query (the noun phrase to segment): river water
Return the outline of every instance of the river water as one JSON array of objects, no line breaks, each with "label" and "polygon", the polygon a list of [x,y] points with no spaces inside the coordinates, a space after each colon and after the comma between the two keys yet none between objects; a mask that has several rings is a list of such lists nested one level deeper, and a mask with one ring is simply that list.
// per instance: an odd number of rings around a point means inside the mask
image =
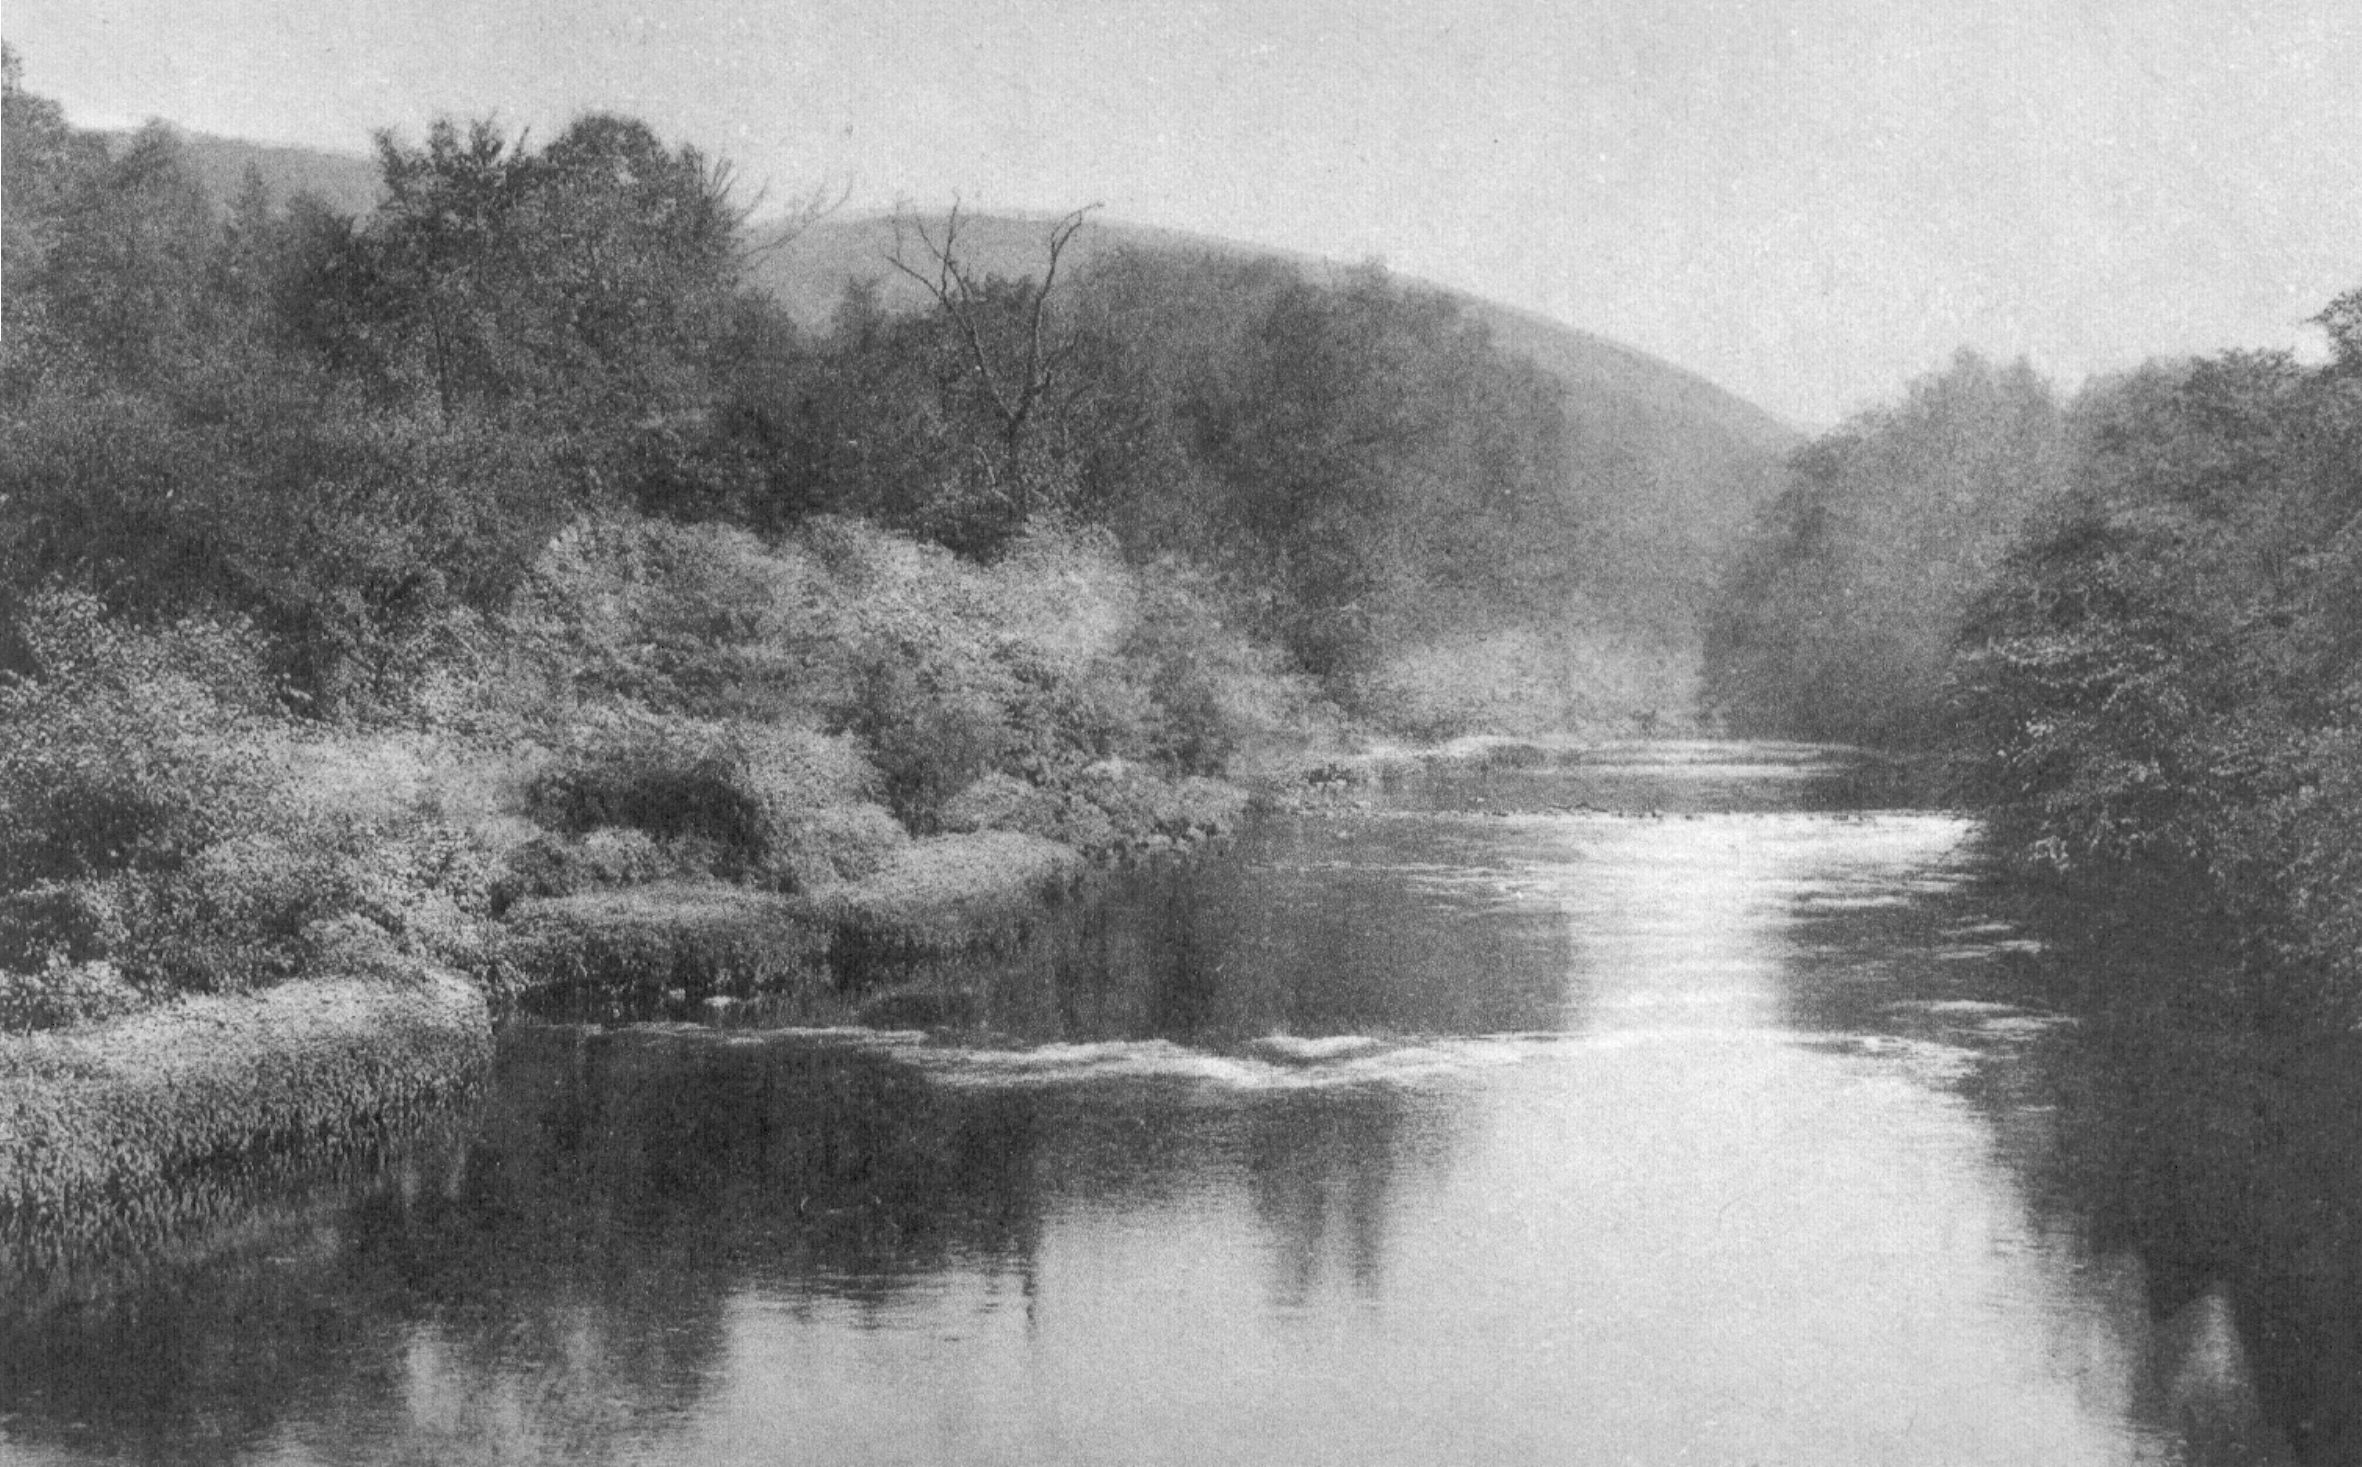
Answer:
[{"label": "river water", "polygon": [[2070,980],[1976,878],[1972,826],[1948,813],[1879,809],[1842,767],[1809,750],[1679,744],[1401,782],[1373,812],[1272,818],[1219,860],[1137,881],[1012,960],[882,1001],[877,1015],[924,1013],[933,1030],[515,1025],[482,1109],[368,1177],[340,1179],[73,1300],[0,1311],[0,1460],[12,1463],[1578,1463],[2015,1464],[2348,1462],[2362,1447],[2362,1203],[2354,1056],[2195,1038],[2055,1010]]}]

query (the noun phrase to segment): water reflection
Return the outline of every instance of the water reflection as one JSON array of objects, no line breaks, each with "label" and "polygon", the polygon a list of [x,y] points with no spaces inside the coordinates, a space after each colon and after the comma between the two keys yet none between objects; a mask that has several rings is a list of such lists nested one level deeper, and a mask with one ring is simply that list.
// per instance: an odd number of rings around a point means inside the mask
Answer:
[{"label": "water reflection", "polygon": [[1265,1036],[1473,1034],[1557,1027],[1567,987],[1572,936],[1552,911],[1525,901],[1506,878],[1521,862],[1546,859],[1554,846],[1546,835],[1499,820],[1378,816],[1341,819],[1274,818],[1224,862],[1133,875],[1047,929],[1028,951],[951,976],[922,970],[877,1012],[889,1017],[916,1012],[931,1024],[1011,1036],[1035,1043],[1157,1039],[1196,1048],[1225,1051]]},{"label": "water reflection", "polygon": [[2049,1061],[2059,1108],[2058,1147],[2035,1172],[2039,1204],[2064,1228],[2075,1229],[2096,1257],[2115,1261],[2154,1326],[2157,1388],[2141,1409],[2161,1426],[2213,1442],[2221,1460],[2339,1463],[2362,1459],[2362,1047],[2349,1038],[2301,1042],[2254,1035],[2194,1034],[2143,1014],[2104,1013],[2057,1043]]},{"label": "water reflection", "polygon": [[1807,753],[1750,778],[1732,750],[1691,749],[1673,771],[1592,766],[1463,772],[1385,814],[1273,822],[1224,864],[1132,883],[992,970],[915,975],[885,1004],[943,1027],[830,1033],[518,1026],[504,1036],[495,1085],[467,1133],[83,1306],[0,1307],[0,1457],[37,1462],[1289,1462],[1629,1461],[2334,1463],[2355,1457],[2362,1287],[2362,1054],[2177,1037],[2144,1019],[2061,1020],[2055,957],[1979,883],[1967,825],[1939,814],[1817,813]]}]

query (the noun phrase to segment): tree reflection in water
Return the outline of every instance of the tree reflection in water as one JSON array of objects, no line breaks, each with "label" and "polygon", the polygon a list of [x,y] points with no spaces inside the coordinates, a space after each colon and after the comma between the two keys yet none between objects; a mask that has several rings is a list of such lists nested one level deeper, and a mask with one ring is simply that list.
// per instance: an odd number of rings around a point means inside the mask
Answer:
[{"label": "tree reflection in water", "polygon": [[2094,1256],[2131,1259],[2155,1329],[2163,1388],[2146,1405],[2159,1426],[2214,1445],[2221,1461],[2261,1460],[2258,1424],[2283,1437],[2302,1463],[2362,1461],[2362,1046],[2349,1037],[2299,1041],[2251,1033],[2195,1032],[2152,1010],[2100,1014],[2056,1044],[2050,1065],[2059,1111],[2057,1151],[2037,1196],[2080,1229]]},{"label": "tree reflection in water", "polygon": [[[1108,1076],[1041,1070],[1035,1083],[965,1083],[942,1068],[964,1052],[749,1031],[520,1025],[508,1029],[471,1137],[442,1152],[404,1155],[369,1183],[321,1196],[298,1222],[185,1263],[155,1262],[88,1307],[47,1309],[0,1325],[0,1388],[10,1439],[134,1461],[243,1461],[281,1439],[397,1442],[434,1460],[618,1460],[689,1414],[726,1372],[734,1311],[748,1302],[887,1320],[904,1295],[959,1277],[1029,1296],[1046,1212],[1079,1206],[1114,1214],[1241,1188],[1273,1240],[1275,1297],[1303,1298],[1337,1255],[1355,1289],[1378,1286],[1390,1190],[1419,1168],[1406,1160],[1401,1096],[1383,1086],[1302,1092],[1285,1066],[1242,1056],[1234,1067],[1278,1083],[1204,1085],[1167,1040],[1099,1040]],[[1187,1010],[1257,1027],[1265,1000],[1300,1008],[1291,985],[1229,947],[1123,974],[1043,965],[1062,1039]],[[1431,942],[1393,948],[1397,964],[1437,956]],[[1381,952],[1385,925],[1343,957]]]},{"label": "tree reflection in water", "polygon": [[0,1348],[10,1431],[136,1460],[238,1460],[285,1424],[326,1422],[329,1437],[417,1434],[524,1446],[559,1460],[601,1460],[686,1410],[710,1384],[725,1346],[730,1301],[752,1288],[834,1296],[874,1310],[911,1281],[965,1259],[987,1268],[1022,1267],[1033,1225],[1030,1118],[1024,1096],[937,1097],[913,1075],[876,1055],[782,1043],[732,1043],[704,1033],[517,1028],[505,1036],[493,1096],[446,1187],[402,1186],[428,1159],[413,1157],[350,1203],[231,1255],[153,1267],[100,1302],[12,1320]]}]

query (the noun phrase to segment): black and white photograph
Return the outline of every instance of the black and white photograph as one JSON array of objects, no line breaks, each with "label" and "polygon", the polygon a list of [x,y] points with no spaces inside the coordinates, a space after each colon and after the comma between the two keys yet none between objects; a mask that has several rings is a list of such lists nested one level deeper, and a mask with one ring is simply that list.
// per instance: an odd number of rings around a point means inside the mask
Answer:
[{"label": "black and white photograph", "polygon": [[2362,1467],[2362,7],[2117,0],[6,0],[0,92],[0,1467]]}]

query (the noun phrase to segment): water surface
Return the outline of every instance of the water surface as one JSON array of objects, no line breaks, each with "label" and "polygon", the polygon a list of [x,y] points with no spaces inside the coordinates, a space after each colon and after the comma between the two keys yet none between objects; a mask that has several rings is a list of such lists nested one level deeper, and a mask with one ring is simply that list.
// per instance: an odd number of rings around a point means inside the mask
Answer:
[{"label": "water surface", "polygon": [[0,1327],[0,1457],[12,1462],[1677,1463],[2176,1463],[2342,1461],[2355,1442],[2356,1145],[2337,1059],[2275,1066],[2060,1017],[2038,942],[1974,884],[1972,827],[1945,813],[1866,809],[1846,768],[1816,751],[1694,745],[1398,782],[1379,812],[1272,820],[1221,862],[1139,883],[931,1009],[950,1029],[811,1032],[521,1025],[506,1033],[493,1091],[468,1130],[188,1259],[145,1267],[85,1304],[15,1312]]}]

